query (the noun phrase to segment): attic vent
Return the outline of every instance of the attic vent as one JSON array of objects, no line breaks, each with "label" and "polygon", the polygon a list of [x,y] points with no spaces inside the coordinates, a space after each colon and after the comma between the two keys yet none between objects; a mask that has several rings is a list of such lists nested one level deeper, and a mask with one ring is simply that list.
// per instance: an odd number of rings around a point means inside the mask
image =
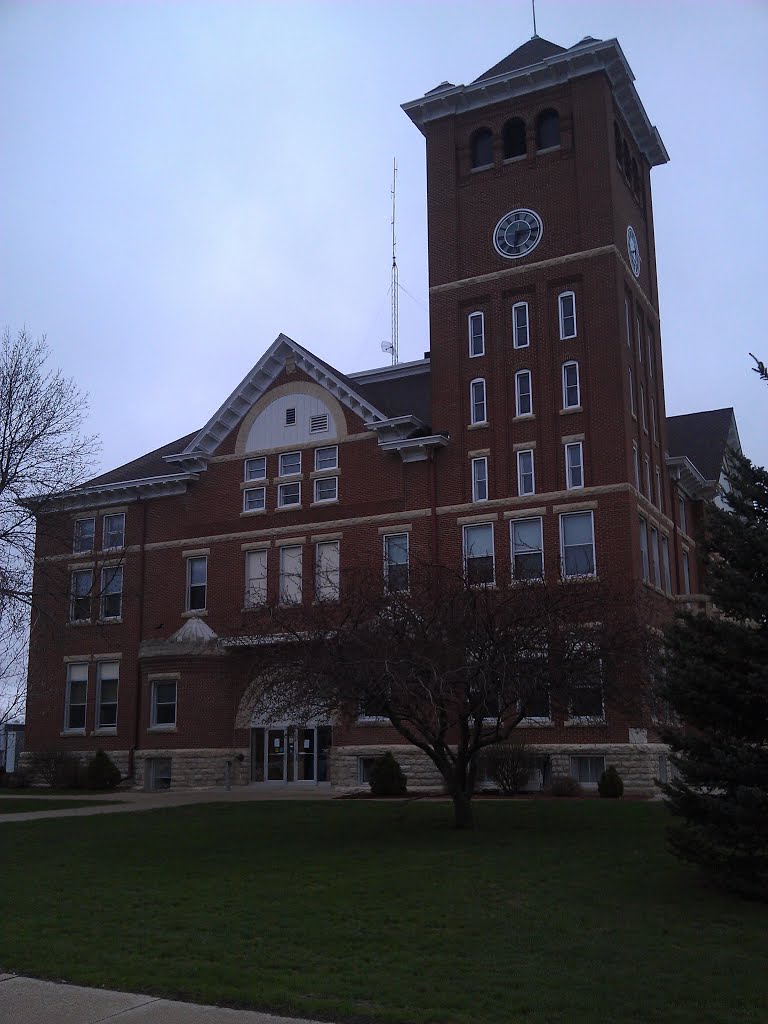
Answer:
[{"label": "attic vent", "polygon": [[295,407],[285,409],[285,426],[296,424],[296,411]]},{"label": "attic vent", "polygon": [[315,415],[310,417],[310,433],[315,433],[326,432],[328,429],[328,413],[323,413],[325,414]]}]

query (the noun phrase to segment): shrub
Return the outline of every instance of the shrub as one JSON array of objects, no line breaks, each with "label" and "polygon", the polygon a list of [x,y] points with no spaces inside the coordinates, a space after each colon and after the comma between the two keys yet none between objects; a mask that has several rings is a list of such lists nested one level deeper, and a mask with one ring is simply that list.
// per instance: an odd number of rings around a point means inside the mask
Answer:
[{"label": "shrub", "polygon": [[534,756],[527,746],[521,742],[510,742],[490,747],[480,755],[488,777],[505,793],[515,793],[523,789],[530,777],[534,767]]},{"label": "shrub", "polygon": [[87,773],[88,788],[96,790],[115,788],[121,781],[120,771],[109,757],[103,750],[99,749],[87,765]]},{"label": "shrub", "polygon": [[33,776],[39,779],[50,788],[80,788],[84,786],[85,782],[79,760],[76,756],[64,751],[50,751],[42,750],[30,754],[30,765]]},{"label": "shrub", "polygon": [[623,795],[624,787],[622,779],[614,766],[609,766],[601,775],[598,784],[599,795],[603,798],[619,798]]},{"label": "shrub", "polygon": [[376,796],[400,796],[405,795],[407,788],[407,778],[398,763],[390,752],[386,752],[371,763],[369,770],[369,782],[372,794]]},{"label": "shrub", "polygon": [[557,797],[577,797],[583,794],[582,788],[578,781],[569,775],[558,775],[553,777],[549,789],[551,795]]}]

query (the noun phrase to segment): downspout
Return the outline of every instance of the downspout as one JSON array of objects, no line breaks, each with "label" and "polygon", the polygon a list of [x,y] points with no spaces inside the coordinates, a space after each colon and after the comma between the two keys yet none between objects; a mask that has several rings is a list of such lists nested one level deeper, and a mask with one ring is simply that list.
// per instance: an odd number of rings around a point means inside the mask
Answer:
[{"label": "downspout", "polygon": [[[144,602],[145,554],[146,528],[146,501],[139,498],[138,501],[142,509],[139,557],[139,568],[137,584],[139,605],[138,610],[138,643],[140,647],[143,637]],[[141,662],[138,656],[139,651],[137,646],[137,656],[135,690],[134,721],[134,741],[129,753],[129,776],[135,780],[135,753],[140,745],[141,700],[142,682]]]},{"label": "downspout", "polygon": [[439,563],[439,534],[437,516],[436,475],[436,451],[433,449],[430,454],[430,496],[432,527],[432,565],[436,567]]}]

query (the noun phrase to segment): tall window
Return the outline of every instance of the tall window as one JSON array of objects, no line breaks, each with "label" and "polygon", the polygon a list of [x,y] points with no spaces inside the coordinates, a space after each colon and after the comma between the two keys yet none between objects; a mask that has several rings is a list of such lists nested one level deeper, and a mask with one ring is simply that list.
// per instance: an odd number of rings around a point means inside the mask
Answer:
[{"label": "tall window", "polygon": [[563,364],[562,372],[563,404],[563,409],[574,408],[578,408],[581,403],[580,394],[579,371],[578,362],[574,361],[570,361]]},{"label": "tall window", "polygon": [[488,500],[488,461],[486,457],[481,457],[472,459],[472,500],[475,502]]},{"label": "tall window", "polygon": [[175,679],[153,680],[152,689],[151,720],[152,729],[175,728],[177,716],[177,683]]},{"label": "tall window", "polygon": [[647,337],[648,363],[648,370],[650,377],[654,377],[655,363],[655,358],[653,340],[652,335],[648,332]]},{"label": "tall window", "polygon": [[279,596],[281,604],[299,604],[302,599],[302,548],[299,544],[280,547],[280,563]]},{"label": "tall window", "polygon": [[486,402],[486,387],[484,379],[476,379],[471,382],[470,386],[471,420],[471,424],[484,423],[487,421]]},{"label": "tall window", "polygon": [[246,551],[245,562],[245,599],[244,603],[246,608],[255,607],[265,604],[267,600],[267,574],[268,552],[266,548]]},{"label": "tall window", "polygon": [[340,549],[339,540],[318,542],[315,546],[315,596],[318,601],[338,601],[340,588]]},{"label": "tall window", "polygon": [[535,494],[534,451],[531,449],[517,451],[518,489],[518,494],[521,496]]},{"label": "tall window", "polygon": [[685,548],[682,553],[683,569],[683,585],[685,594],[691,594],[690,568],[689,553]]},{"label": "tall window", "polygon": [[122,607],[123,573],[123,566],[108,566],[103,569],[101,575],[101,604],[100,615],[101,619],[113,619],[121,617]]},{"label": "tall window", "polygon": [[570,489],[580,488],[584,486],[583,462],[583,447],[581,442],[573,442],[565,445],[566,480],[567,488]]},{"label": "tall window", "polygon": [[110,662],[101,661],[98,663],[97,676],[96,729],[112,729],[117,727],[119,667],[119,662]]},{"label": "tall window", "polygon": [[526,137],[526,129],[525,122],[519,118],[514,118],[506,122],[503,129],[503,156],[505,160],[526,155],[527,148]]},{"label": "tall window", "polygon": [[105,515],[103,521],[103,548],[106,550],[124,547],[125,517],[125,513],[117,513]]},{"label": "tall window", "polygon": [[244,469],[244,477],[245,481],[266,480],[266,457],[260,456],[261,457],[252,458],[245,460]]},{"label": "tall window", "polygon": [[332,476],[319,478],[314,481],[314,499],[315,503],[329,502],[338,500],[338,477]]},{"label": "tall window", "polygon": [[301,452],[290,452],[281,454],[279,458],[279,475],[282,477],[293,475],[301,474]]},{"label": "tall window", "polygon": [[636,443],[633,443],[633,463],[635,487],[639,492],[641,487],[640,480],[639,455]]},{"label": "tall window", "polygon": [[315,471],[332,470],[338,468],[338,446],[330,446],[316,449],[314,455],[314,465]]},{"label": "tall window", "polygon": [[654,442],[658,442],[658,430],[656,414],[656,409],[654,397],[651,394],[650,399],[651,421],[652,435]]},{"label": "tall window", "polygon": [[91,618],[91,593],[93,581],[93,575],[92,570],[78,570],[71,573],[71,589],[70,620],[75,621],[85,621]]},{"label": "tall window", "polygon": [[686,502],[684,496],[680,495],[678,499],[679,521],[679,527],[680,531],[687,534],[686,507]]},{"label": "tall window", "polygon": [[669,547],[669,540],[667,536],[662,534],[661,539],[662,561],[664,584],[664,589],[667,594],[672,594]]},{"label": "tall window", "polygon": [[653,501],[652,483],[650,463],[648,456],[646,456],[644,460],[646,495],[649,501]]},{"label": "tall window", "polygon": [[663,489],[662,482],[662,476],[660,468],[657,466],[655,471],[656,479],[656,504],[660,511],[664,511]]},{"label": "tall window", "polygon": [[635,393],[632,366],[628,368],[630,403],[631,414],[636,417]]},{"label": "tall window", "polygon": [[639,518],[639,533],[641,557],[642,569],[642,579],[649,583],[650,577],[647,525],[643,518]]},{"label": "tall window", "polygon": [[654,586],[660,586],[659,543],[659,538],[658,531],[654,526],[649,526],[649,539],[650,579]]},{"label": "tall window", "polygon": [[643,361],[642,326],[639,314],[636,318],[636,342],[639,361],[641,365]]},{"label": "tall window", "polygon": [[631,328],[631,307],[629,298],[625,297],[625,334],[627,346],[631,348],[632,337]]},{"label": "tall window", "polygon": [[528,303],[524,301],[513,304],[512,310],[513,348],[523,348],[528,347],[530,342],[529,329],[529,314]]},{"label": "tall window", "polygon": [[243,492],[243,511],[264,511],[266,506],[266,488],[262,485],[261,487],[247,488]]},{"label": "tall window", "polygon": [[301,501],[301,482],[297,481],[293,483],[278,484],[278,508],[281,508],[300,505]]},{"label": "tall window", "polygon": [[407,532],[399,534],[386,534],[383,539],[384,569],[384,577],[385,589],[389,592],[403,592],[409,589],[409,536]]},{"label": "tall window", "polygon": [[463,527],[463,545],[466,577],[469,585],[493,585],[495,581],[494,540],[492,523]]},{"label": "tall window", "polygon": [[187,558],[187,610],[204,610],[207,606],[207,556],[196,556]]},{"label": "tall window", "polygon": [[590,510],[585,512],[566,513],[560,514],[561,570],[563,578],[575,578],[596,575],[593,514]]},{"label": "tall window", "polygon": [[481,312],[476,312],[469,315],[468,322],[469,353],[470,357],[476,357],[484,355],[484,314]]},{"label": "tall window", "polygon": [[576,321],[575,294],[570,290],[559,295],[558,301],[559,313],[560,340],[564,340],[577,337]]},{"label": "tall window", "polygon": [[532,414],[532,391],[531,372],[527,370],[520,370],[515,375],[515,392],[516,416],[524,416]]},{"label": "tall window", "polygon": [[536,122],[536,133],[537,149],[541,150],[546,149],[560,145],[560,123],[557,111],[550,109],[540,113]]},{"label": "tall window", "polygon": [[570,693],[569,711],[571,720],[591,721],[604,719],[604,710],[602,676],[602,664],[597,658],[594,664],[585,665],[581,679],[575,681]]},{"label": "tall window", "polygon": [[85,731],[88,676],[88,663],[70,663],[67,667],[67,684],[65,701],[64,731]]},{"label": "tall window", "polygon": [[644,386],[641,382],[639,390],[641,414],[641,420],[644,431],[648,434],[648,425],[646,413],[645,394]]},{"label": "tall window", "polygon": [[493,135],[490,129],[486,128],[480,128],[472,135],[471,142],[471,152],[472,168],[479,168],[492,165],[493,161]]},{"label": "tall window", "polygon": [[519,581],[542,579],[544,575],[542,524],[542,518],[510,520],[512,578]]},{"label": "tall window", "polygon": [[95,517],[89,517],[81,519],[77,519],[74,524],[74,529],[73,552],[78,553],[89,552],[93,550],[95,533]]}]

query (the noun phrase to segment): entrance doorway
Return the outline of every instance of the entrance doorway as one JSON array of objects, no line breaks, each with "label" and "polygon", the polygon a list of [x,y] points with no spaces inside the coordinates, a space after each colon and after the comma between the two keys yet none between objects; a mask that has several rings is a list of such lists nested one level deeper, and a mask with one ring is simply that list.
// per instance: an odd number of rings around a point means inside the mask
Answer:
[{"label": "entrance doorway", "polygon": [[251,781],[266,783],[296,783],[316,784],[328,782],[328,765],[331,742],[331,726],[281,725],[265,727],[253,727],[251,731]]}]

